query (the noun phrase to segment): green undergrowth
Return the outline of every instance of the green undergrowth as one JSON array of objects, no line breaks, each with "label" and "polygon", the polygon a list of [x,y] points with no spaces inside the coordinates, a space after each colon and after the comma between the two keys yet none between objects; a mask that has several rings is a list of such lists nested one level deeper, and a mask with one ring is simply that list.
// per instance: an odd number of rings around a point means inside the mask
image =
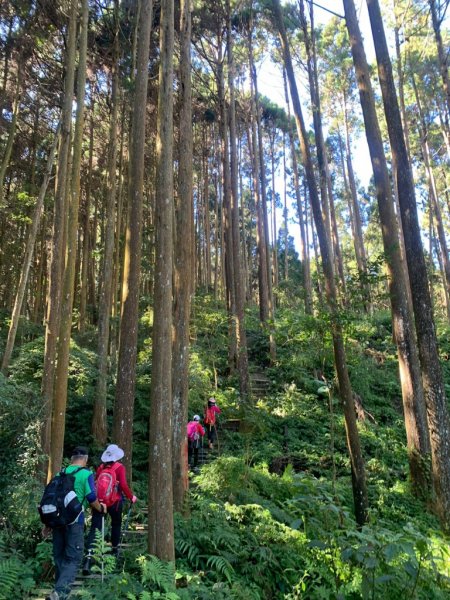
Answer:
[{"label": "green undergrowth", "polygon": [[[205,400],[213,393],[223,411],[220,420],[239,419],[239,432],[219,428],[219,457],[193,477],[185,514],[175,517],[176,565],[170,565],[145,554],[144,543],[125,549],[121,566],[108,559],[105,564],[106,582],[89,581],[73,597],[88,600],[116,599],[216,600],[415,599],[442,599],[450,597],[450,557],[447,540],[425,501],[418,501],[411,493],[397,364],[389,314],[379,313],[369,319],[347,314],[342,316],[349,371],[353,387],[365,411],[365,419],[358,423],[367,471],[370,508],[368,525],[358,530],[354,520],[350,470],[343,417],[335,381],[331,342],[326,315],[306,316],[292,310],[278,309],[275,330],[277,362],[270,364],[267,332],[260,326],[256,309],[247,312],[250,371],[263,373],[269,379],[268,394],[245,403],[240,400],[238,381],[227,365],[227,315],[207,296],[195,298],[191,336],[191,360],[189,378],[189,414],[202,413]],[[51,543],[42,541],[35,505],[42,486],[33,478],[39,458],[39,430],[43,414],[39,393],[42,371],[43,337],[24,338],[15,352],[8,380],[0,375],[0,488],[0,600],[17,588],[25,599],[31,588],[51,579]],[[95,330],[72,341],[68,397],[66,451],[81,440],[91,446],[90,427],[96,379]],[[152,350],[152,311],[146,310],[140,323],[133,449],[135,489],[144,504],[147,485],[148,429]],[[438,326],[443,373],[450,376],[450,336],[448,327]],[[108,390],[108,418],[111,423],[115,381],[111,375]]]}]

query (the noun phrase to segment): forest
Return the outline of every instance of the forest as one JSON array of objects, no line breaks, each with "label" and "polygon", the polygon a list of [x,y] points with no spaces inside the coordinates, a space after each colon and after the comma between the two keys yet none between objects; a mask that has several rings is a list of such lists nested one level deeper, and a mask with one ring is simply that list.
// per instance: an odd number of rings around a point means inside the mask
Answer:
[{"label": "forest", "polygon": [[[450,259],[450,163],[449,0],[0,0],[0,600],[57,598],[51,536],[44,535],[37,508],[46,484],[70,462],[72,448],[89,448],[89,469],[96,469],[107,444],[120,446],[135,505],[125,500],[120,555],[111,551],[109,526],[95,537],[92,574],[76,577],[68,597],[83,600],[307,600],[444,599],[450,597]],[[198,442],[198,465],[188,453],[187,423],[204,419],[210,398],[220,407],[213,444]]]}]

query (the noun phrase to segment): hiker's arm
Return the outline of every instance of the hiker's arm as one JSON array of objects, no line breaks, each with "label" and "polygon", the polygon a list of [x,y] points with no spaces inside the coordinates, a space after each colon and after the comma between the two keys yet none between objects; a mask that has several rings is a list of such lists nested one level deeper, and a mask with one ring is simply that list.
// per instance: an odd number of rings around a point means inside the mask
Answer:
[{"label": "hiker's arm", "polygon": [[117,469],[116,473],[117,479],[119,483],[120,489],[127,498],[131,501],[134,497],[133,493],[129,487],[126,480],[126,471],[125,466],[121,464]]},{"label": "hiker's arm", "polygon": [[94,479],[92,473],[87,480],[87,488],[86,499],[89,503],[91,507],[101,513],[107,513],[107,508],[105,504],[99,502],[97,498],[96,493]]},{"label": "hiker's arm", "polygon": [[95,501],[91,502],[90,501],[90,506],[94,509],[103,514],[106,514],[107,512],[107,508],[105,504],[101,503],[96,499]]}]

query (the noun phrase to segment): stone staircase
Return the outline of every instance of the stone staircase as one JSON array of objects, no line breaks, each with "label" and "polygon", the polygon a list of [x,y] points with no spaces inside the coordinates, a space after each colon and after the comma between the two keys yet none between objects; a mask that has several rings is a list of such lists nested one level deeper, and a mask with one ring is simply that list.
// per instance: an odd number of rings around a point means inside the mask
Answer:
[{"label": "stone staircase", "polygon": [[251,389],[253,396],[257,399],[263,398],[268,395],[271,385],[271,381],[264,373],[260,372],[250,373],[250,383]]},{"label": "stone staircase", "polygon": [[[121,550],[131,547],[136,546],[137,544],[145,546],[147,538],[147,516],[148,510],[146,507],[139,510],[139,516],[144,516],[144,522],[130,521],[128,528],[123,535],[124,540],[121,544]],[[199,448],[199,458],[197,472],[204,465],[209,463],[219,456],[217,449],[212,450],[208,450],[207,446]],[[43,583],[40,587],[34,590],[30,595],[30,599],[35,600],[44,600],[52,592],[53,588],[51,584]],[[101,573],[92,573],[87,576],[83,576],[80,571],[73,585],[74,592],[85,585],[87,581],[97,580],[101,581]],[[125,525],[126,517],[126,513],[124,513],[123,527]],[[194,488],[196,486],[190,480],[190,487]],[[190,472],[195,473],[195,471]]]}]

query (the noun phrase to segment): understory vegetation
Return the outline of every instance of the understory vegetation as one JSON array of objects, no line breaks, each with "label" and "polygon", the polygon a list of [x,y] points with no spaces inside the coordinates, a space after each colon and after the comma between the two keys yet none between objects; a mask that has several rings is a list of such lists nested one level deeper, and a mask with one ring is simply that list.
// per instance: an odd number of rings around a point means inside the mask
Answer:
[{"label": "understory vegetation", "polygon": [[[219,429],[220,452],[218,458],[193,475],[185,514],[176,516],[176,566],[167,564],[145,554],[145,537],[124,550],[121,569],[108,556],[105,583],[90,579],[74,596],[81,599],[244,599],[444,599],[450,597],[450,554],[448,540],[440,531],[438,522],[428,508],[431,499],[417,500],[411,493],[408,477],[408,462],[395,351],[389,313],[378,313],[369,319],[351,318],[347,312],[345,327],[349,369],[354,389],[365,413],[359,424],[369,482],[370,515],[368,524],[359,530],[354,522],[349,465],[342,412],[334,380],[331,341],[325,315],[304,316],[280,307],[276,323],[277,363],[270,366],[264,334],[252,309],[247,314],[250,366],[252,371],[266,374],[269,381],[267,392],[248,406],[239,405],[236,380],[227,371],[227,317],[207,295],[196,300],[191,336],[190,413],[201,412],[206,397],[213,389],[223,413],[220,420],[240,419],[239,432]],[[0,599],[26,598],[52,578],[51,543],[41,539],[39,518],[35,507],[43,486],[34,478],[39,460],[40,388],[43,351],[42,330],[23,331],[8,379],[0,375],[0,487]],[[89,432],[96,373],[94,328],[72,341],[65,450],[78,443],[93,444]],[[140,501],[132,519],[144,522],[147,464],[152,314],[144,311],[141,319],[136,398],[133,477]],[[443,369],[449,374],[450,332],[447,328],[439,330]],[[115,382],[110,380],[110,410]],[[6,324],[3,320],[1,332],[4,340]]]}]

